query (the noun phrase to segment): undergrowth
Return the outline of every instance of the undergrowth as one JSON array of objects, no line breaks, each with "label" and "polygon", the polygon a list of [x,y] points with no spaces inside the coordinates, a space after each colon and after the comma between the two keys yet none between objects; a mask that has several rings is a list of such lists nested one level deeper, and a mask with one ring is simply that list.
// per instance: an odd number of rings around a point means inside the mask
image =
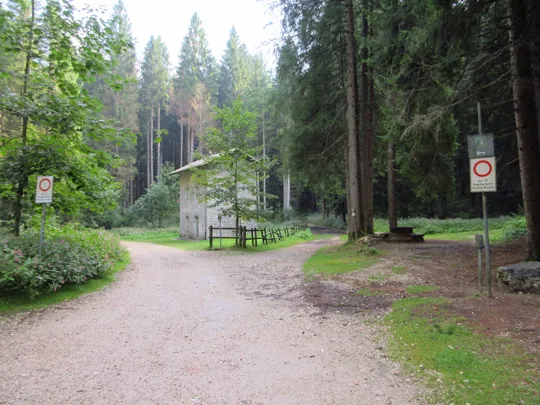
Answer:
[{"label": "undergrowth", "polygon": [[31,299],[57,291],[68,285],[83,284],[92,279],[100,278],[110,271],[116,262],[122,260],[127,252],[120,245],[118,238],[107,231],[84,228],[76,225],[59,226],[52,222],[47,224],[42,252],[39,252],[39,231],[32,228],[26,230],[18,237],[7,236],[1,241],[0,250],[0,295],[4,297],[15,296],[21,296]]},{"label": "undergrowth", "polygon": [[116,274],[124,270],[130,262],[129,256],[126,252],[120,261],[116,262],[110,271],[104,273],[101,277],[89,280],[83,284],[73,284],[65,285],[58,291],[42,295],[34,299],[30,300],[24,296],[12,296],[8,298],[0,299],[0,312],[8,312],[26,311],[40,309],[45,307],[63,302],[72,300],[86,294],[102,289],[116,280]]},{"label": "undergrowth", "polygon": [[[466,232],[480,232],[483,228],[483,220],[480,218],[470,219],[452,218],[444,219],[422,218],[407,218],[398,220],[398,226],[407,227],[413,227],[415,233],[420,233],[428,235],[433,234],[444,234]],[[497,217],[489,220],[491,230],[507,229],[508,238],[514,234],[522,235],[524,227],[523,228],[524,221],[523,217]],[[334,227],[342,229],[346,229],[346,224],[340,218],[330,217],[323,218],[321,215],[312,215],[307,218],[309,222],[316,225]],[[374,222],[374,232],[388,232],[388,220],[384,218],[376,218]]]}]

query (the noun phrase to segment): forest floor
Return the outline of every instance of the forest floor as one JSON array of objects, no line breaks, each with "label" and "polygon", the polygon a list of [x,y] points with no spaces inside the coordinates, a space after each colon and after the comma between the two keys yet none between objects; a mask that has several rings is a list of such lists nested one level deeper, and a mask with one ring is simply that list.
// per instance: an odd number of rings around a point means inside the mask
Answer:
[{"label": "forest floor", "polygon": [[[520,342],[533,352],[540,352],[540,296],[532,294],[518,294],[510,292],[496,282],[496,271],[497,267],[526,260],[526,241],[520,240],[492,245],[492,283],[494,299],[487,298],[485,267],[484,263],[483,275],[484,279],[483,294],[477,294],[478,266],[477,251],[474,246],[474,242],[467,242],[436,240],[429,240],[420,244],[411,244],[383,243],[376,246],[385,253],[383,261],[389,262],[390,267],[403,269],[404,276],[391,277],[370,286],[373,290],[387,291],[397,297],[405,296],[410,285],[430,285],[438,287],[436,291],[425,294],[445,297],[450,300],[452,312],[467,318],[477,331],[488,335],[509,337]],[[365,286],[370,283],[363,282],[361,276],[351,279],[356,286]]]},{"label": "forest floor", "polygon": [[376,322],[380,329],[381,345],[390,358],[400,361],[413,380],[420,381],[432,390],[427,397],[429,403],[438,404],[457,403],[486,404],[540,404],[540,296],[531,294],[514,294],[497,285],[495,278],[497,266],[523,261],[526,254],[525,242],[521,240],[492,246],[493,266],[492,279],[494,298],[478,293],[477,284],[477,253],[473,242],[429,240],[424,243],[378,243],[375,248],[351,244],[320,250],[305,263],[304,269],[309,282],[304,284],[306,300],[325,312],[339,311],[356,317],[365,314],[380,314],[380,321]]}]

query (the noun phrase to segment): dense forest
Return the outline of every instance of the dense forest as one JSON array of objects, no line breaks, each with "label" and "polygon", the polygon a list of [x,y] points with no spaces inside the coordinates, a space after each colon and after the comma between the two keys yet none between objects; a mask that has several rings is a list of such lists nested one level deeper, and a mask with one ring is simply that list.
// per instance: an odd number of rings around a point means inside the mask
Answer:
[{"label": "dense forest", "polygon": [[[9,0],[2,5],[0,47],[0,217],[16,231],[34,217],[33,191],[38,173],[56,176],[54,211],[66,221],[73,219],[97,226],[116,226],[129,222],[129,211],[149,209],[164,202],[160,182],[171,171],[210,153],[202,141],[210,128],[220,125],[215,109],[231,107],[237,99],[255,118],[257,129],[252,145],[275,162],[259,189],[277,197],[260,205],[267,216],[282,216],[283,201],[290,199],[294,212],[319,212],[344,219],[351,233],[372,233],[374,217],[388,217],[392,227],[399,219],[414,216],[471,218],[481,216],[481,195],[470,193],[467,135],[478,133],[477,102],[482,106],[483,132],[494,133],[499,192],[488,195],[490,215],[526,214],[532,257],[540,258],[540,132],[540,59],[539,8],[535,0],[403,0],[283,0],[271,2],[282,14],[282,41],[276,47],[277,66],[273,72],[260,54],[251,54],[232,26],[223,55],[212,55],[201,18],[194,14],[188,27],[179,28],[179,49],[168,50],[159,35],[150,37],[140,58],[135,53],[128,13],[120,0],[110,16],[75,9],[68,0]],[[177,66],[171,66],[170,52],[179,53]]]}]

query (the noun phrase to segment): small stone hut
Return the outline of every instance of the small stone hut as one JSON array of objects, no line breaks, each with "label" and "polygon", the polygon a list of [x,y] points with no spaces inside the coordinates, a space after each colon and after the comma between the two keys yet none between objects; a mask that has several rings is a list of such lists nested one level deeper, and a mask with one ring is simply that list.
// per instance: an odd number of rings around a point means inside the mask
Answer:
[{"label": "small stone hut", "polygon": [[[192,181],[194,168],[200,168],[204,169],[210,159],[201,159],[175,170],[170,174],[179,174],[179,186],[180,236],[185,239],[207,239],[209,227],[220,228],[235,228],[235,218],[221,215],[223,208],[219,206],[215,207],[209,207],[207,202],[197,199],[202,194],[198,185]],[[257,223],[254,221],[242,222],[242,226],[252,227],[256,227]],[[229,174],[225,171],[218,173],[217,176],[225,176]],[[256,205],[256,198],[252,196],[254,203]],[[249,196],[243,195],[244,198]]]}]

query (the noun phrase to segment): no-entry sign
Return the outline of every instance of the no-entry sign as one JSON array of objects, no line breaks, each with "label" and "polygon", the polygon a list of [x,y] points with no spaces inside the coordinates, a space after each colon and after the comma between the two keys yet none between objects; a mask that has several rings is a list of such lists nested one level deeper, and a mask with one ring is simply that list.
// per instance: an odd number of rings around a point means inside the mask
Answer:
[{"label": "no-entry sign", "polygon": [[41,176],[43,177],[38,177],[37,181],[36,194],[36,198],[35,202],[39,204],[52,203],[53,187],[53,176]]},{"label": "no-entry sign", "polygon": [[496,192],[496,176],[495,157],[486,157],[482,158],[470,159],[470,164],[471,192]]}]

